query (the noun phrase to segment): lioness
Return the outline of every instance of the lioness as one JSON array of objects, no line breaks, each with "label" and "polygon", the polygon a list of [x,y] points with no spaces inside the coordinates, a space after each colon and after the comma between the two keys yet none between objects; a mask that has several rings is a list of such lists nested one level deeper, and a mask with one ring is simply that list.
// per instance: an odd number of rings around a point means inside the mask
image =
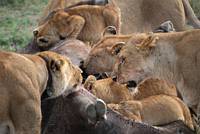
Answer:
[{"label": "lioness", "polygon": [[40,98],[42,93],[46,90],[49,98],[56,97],[62,94],[67,95],[75,90],[77,85],[81,83],[82,79],[80,70],[77,67],[73,66],[69,60],[55,53],[46,51],[46,52],[37,53],[36,55],[25,55],[9,52],[0,51],[0,72],[0,83],[1,87],[0,92],[1,92],[0,96],[1,100],[0,107],[0,134],[40,134],[41,120],[41,100]]},{"label": "lioness", "polygon": [[199,46],[200,38],[200,30],[191,30],[191,31],[172,33],[168,33],[162,34],[162,33],[150,35],[140,35],[131,39],[122,49],[117,51],[118,57],[114,68],[113,75],[117,77],[117,81],[121,83],[134,80],[137,84],[144,78],[148,76],[157,77],[168,81],[175,84],[183,99],[185,103],[197,113],[200,113],[197,110],[200,100],[200,86],[199,82],[200,74],[199,72],[200,68],[200,61],[199,56],[200,44]]},{"label": "lioness", "polygon": [[188,21],[196,28],[200,28],[200,22],[195,15],[188,1],[189,0],[114,0],[119,7],[121,11],[122,21],[122,30],[121,32],[125,34],[129,34],[135,32],[150,32],[157,28],[160,24],[168,20],[169,20],[173,23],[176,30],[178,31],[182,31],[187,29],[186,26],[186,22]]},{"label": "lioness", "polygon": [[[88,57],[87,58],[84,62],[84,66],[83,67],[87,73],[88,74],[94,74],[107,72],[112,72],[112,69],[114,65],[116,58],[115,52],[113,50],[117,51],[115,49],[116,44],[121,45],[125,44],[131,37],[136,36],[138,35],[136,34],[131,34],[129,35],[117,35],[105,36],[97,43],[94,46],[91,50]],[[154,28],[154,32],[174,32],[175,30],[171,21],[165,21],[167,22],[163,22],[160,26],[155,29]],[[112,29],[110,30],[104,29],[107,30],[109,34],[109,32],[113,31]]]},{"label": "lioness", "polygon": [[174,121],[181,120],[190,128],[194,130],[193,124],[189,109],[187,107],[179,98],[165,95],[156,95],[158,96],[153,96],[137,101],[131,100],[133,101],[125,101],[118,104],[108,104],[108,107],[116,111],[117,111],[127,117],[136,121],[143,122],[154,126],[163,125]]},{"label": "lioness", "polygon": [[[124,34],[127,34],[141,32],[148,32],[152,31],[156,28],[163,22],[169,20],[173,23],[176,30],[178,31],[182,31],[187,29],[186,26],[187,21],[189,21],[191,25],[195,28],[200,28],[200,22],[196,16],[195,15],[188,1],[189,0],[113,0],[121,10],[122,22],[122,31],[120,31]],[[84,0],[86,2],[80,2],[80,4],[89,4],[93,1],[94,4],[97,1],[101,1],[101,2],[106,1],[108,0]],[[71,0],[57,0],[60,1],[65,1],[65,5],[61,4],[60,3],[60,7],[63,6],[68,6],[71,2],[72,4],[76,3]],[[54,5],[55,9],[55,6],[58,2],[52,1],[51,1],[51,5]],[[77,3],[79,1],[77,0],[76,0]]]},{"label": "lioness", "polygon": [[113,48],[111,48],[117,44],[121,44],[119,43],[124,42],[126,43],[133,35],[110,35],[112,36],[107,36],[103,38],[96,44],[95,45],[91,50],[88,57],[86,59],[83,66],[88,74],[92,74],[108,72],[112,72],[112,69],[115,62],[116,56],[114,53],[112,53]]},{"label": "lioness", "polygon": [[43,24],[37,27],[33,32],[35,38],[39,47],[45,48],[49,48],[50,47],[57,42],[68,38],[75,38],[79,39],[84,42],[91,44],[91,45],[101,39],[102,35],[102,33],[107,26],[114,26],[117,28],[117,32],[121,31],[120,30],[120,12],[118,8],[115,4],[111,2],[111,3],[107,4],[104,6],[96,6],[86,5],[69,8],[63,9],[59,9],[50,13]]}]

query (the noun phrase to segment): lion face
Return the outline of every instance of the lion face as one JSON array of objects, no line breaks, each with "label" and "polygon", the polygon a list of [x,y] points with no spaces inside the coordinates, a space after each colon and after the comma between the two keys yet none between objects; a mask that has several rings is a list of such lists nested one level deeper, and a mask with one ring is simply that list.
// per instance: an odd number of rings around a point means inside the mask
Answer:
[{"label": "lion face", "polygon": [[117,81],[121,83],[125,83],[132,80],[136,81],[136,83],[140,81],[144,77],[146,72],[145,71],[145,57],[140,53],[137,50],[133,45],[128,45],[123,48],[118,56],[113,70],[113,74],[117,77]]},{"label": "lion face", "polygon": [[90,74],[94,74],[106,72],[111,72],[112,70],[112,68],[114,64],[114,60],[115,60],[114,56],[109,53],[110,52],[105,49],[107,48],[95,48],[91,50],[88,57],[87,58],[84,62],[84,68],[85,68],[87,73]]},{"label": "lion face", "polygon": [[117,77],[118,82],[123,83],[125,83],[129,81],[134,81],[137,83],[141,82],[143,79],[151,75],[152,71],[153,61],[151,58],[152,51],[155,46],[155,42],[158,38],[152,35],[148,36],[145,37],[145,38],[138,40],[135,38],[132,39],[124,46],[122,48],[119,52],[118,55],[113,71],[113,76]]},{"label": "lion face", "polygon": [[95,77],[90,75],[86,80],[84,86],[84,87],[92,93],[97,97],[103,100],[107,103],[119,103],[119,102],[128,100],[132,99],[131,93],[126,85],[118,83],[114,81],[110,78],[109,78],[98,80],[97,81]]},{"label": "lion face", "polygon": [[79,23],[81,18],[80,16],[73,15],[69,15],[68,13],[63,10],[59,9],[50,13],[43,24],[36,28],[33,32],[35,38],[38,46],[43,49],[46,49],[53,46],[56,43],[67,38],[76,38],[78,35],[78,33],[75,33],[77,27],[79,27]]},{"label": "lion face", "polygon": [[48,90],[47,93],[50,97],[55,97],[60,95],[64,93],[64,95],[67,95],[75,90],[78,85],[81,84],[82,81],[81,70],[77,67],[72,64],[70,60],[58,54],[51,52],[46,51],[38,54],[41,57],[47,62],[47,67],[49,71],[49,79],[51,79],[50,87],[46,89]]},{"label": "lion face", "polygon": [[113,67],[117,56],[113,53],[113,50],[115,45],[123,42],[127,42],[131,37],[130,35],[125,36],[121,36],[117,35],[118,36],[112,36],[106,37],[104,38],[95,45],[91,50],[88,57],[87,58],[84,62],[84,66],[88,74],[92,74],[108,72],[112,72],[112,69]]}]

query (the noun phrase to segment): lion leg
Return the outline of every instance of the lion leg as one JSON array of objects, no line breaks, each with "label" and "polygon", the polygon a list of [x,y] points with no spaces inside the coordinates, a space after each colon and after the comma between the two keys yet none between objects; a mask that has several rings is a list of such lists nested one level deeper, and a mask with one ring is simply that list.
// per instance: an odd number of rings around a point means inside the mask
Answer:
[{"label": "lion leg", "polygon": [[200,134],[200,103],[199,103],[196,110],[196,115],[193,115],[193,122],[195,129],[196,133],[199,134]]},{"label": "lion leg", "polygon": [[74,28],[71,34],[70,33],[70,38],[77,38],[82,30],[85,24],[85,19],[83,17],[76,15],[72,15],[71,18],[73,18],[71,23],[74,23]]},{"label": "lion leg", "polygon": [[121,28],[120,19],[121,21],[120,17],[120,13],[118,11],[112,10],[111,11],[108,7],[108,9],[106,9],[103,11],[103,15],[105,19],[106,23],[106,26],[114,26],[116,29],[118,35],[120,32],[120,26]]},{"label": "lion leg", "polygon": [[[12,113],[11,114],[14,125],[15,126],[16,134],[40,134],[41,124],[41,120],[42,118],[41,113],[40,102],[36,102],[32,100],[23,100],[27,102],[15,102],[13,103],[11,108]],[[25,104],[20,104],[23,103]]]}]

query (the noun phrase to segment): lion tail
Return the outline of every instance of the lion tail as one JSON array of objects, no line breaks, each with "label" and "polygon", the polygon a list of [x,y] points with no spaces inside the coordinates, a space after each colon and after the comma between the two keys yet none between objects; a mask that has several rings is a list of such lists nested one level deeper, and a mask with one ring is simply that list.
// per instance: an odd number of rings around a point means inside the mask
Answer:
[{"label": "lion tail", "polygon": [[195,28],[200,28],[200,22],[194,12],[188,0],[182,0],[185,12],[186,17],[189,22],[190,24],[191,22],[191,25]]}]

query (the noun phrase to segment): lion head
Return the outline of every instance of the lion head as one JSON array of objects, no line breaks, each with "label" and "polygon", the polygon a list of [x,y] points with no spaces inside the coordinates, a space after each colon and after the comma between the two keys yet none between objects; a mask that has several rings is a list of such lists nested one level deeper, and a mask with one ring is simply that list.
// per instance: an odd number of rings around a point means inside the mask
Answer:
[{"label": "lion head", "polygon": [[110,78],[103,79],[99,80],[96,80],[96,78],[94,76],[90,75],[85,82],[84,87],[91,92],[97,97],[103,100],[107,103],[119,103],[121,101],[131,100],[132,98],[131,93],[126,85],[118,83],[114,81]]},{"label": "lion head", "polygon": [[[34,37],[36,40],[37,44],[40,48],[45,50],[51,47],[56,43],[67,38],[76,38],[78,35],[79,31],[84,23],[85,20],[80,16],[76,15],[71,15],[63,10],[64,9],[58,9],[58,10],[51,12],[48,16],[43,24],[38,27],[33,31]],[[77,30],[78,27],[78,32]]]},{"label": "lion head", "polygon": [[36,54],[41,57],[46,61],[47,67],[49,74],[48,82],[47,87],[47,91],[48,96],[53,97],[59,96],[60,95],[64,93],[66,95],[67,95],[75,90],[78,85],[81,84],[82,81],[81,70],[77,67],[72,64],[70,60],[56,53],[47,51],[46,51]]},{"label": "lion head", "polygon": [[123,46],[120,44],[119,43],[117,47],[116,45],[114,52],[116,49],[117,58],[113,71],[112,75],[113,77],[117,77],[117,81],[121,83],[125,83],[129,81],[135,81],[135,83],[138,83],[148,76],[151,76],[152,71],[151,68],[153,66],[151,61],[151,53],[155,46],[156,40],[157,42],[158,37],[153,35],[147,35],[143,36],[142,34],[141,38],[138,34],[138,37],[136,36],[129,40],[129,42]]},{"label": "lion head", "polygon": [[85,68],[87,73],[90,74],[102,73],[107,72],[112,72],[112,69],[116,59],[116,55],[112,51],[114,47],[116,44],[120,44],[123,42],[127,42],[131,37],[131,35],[111,35],[113,36],[108,36],[101,39],[91,50],[88,57],[87,58],[84,62],[84,68]]}]

